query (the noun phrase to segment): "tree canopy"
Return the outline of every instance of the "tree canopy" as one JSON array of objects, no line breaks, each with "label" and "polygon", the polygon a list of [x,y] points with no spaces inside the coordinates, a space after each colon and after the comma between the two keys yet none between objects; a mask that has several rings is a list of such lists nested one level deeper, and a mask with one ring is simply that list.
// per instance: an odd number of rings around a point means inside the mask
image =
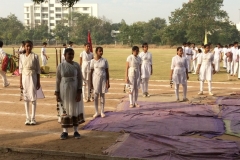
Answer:
[{"label": "tree canopy", "polygon": [[[75,4],[81,0],[59,0],[59,2],[63,5],[67,5],[65,6],[71,7]],[[34,2],[38,4],[48,1],[46,0],[31,0]]]}]

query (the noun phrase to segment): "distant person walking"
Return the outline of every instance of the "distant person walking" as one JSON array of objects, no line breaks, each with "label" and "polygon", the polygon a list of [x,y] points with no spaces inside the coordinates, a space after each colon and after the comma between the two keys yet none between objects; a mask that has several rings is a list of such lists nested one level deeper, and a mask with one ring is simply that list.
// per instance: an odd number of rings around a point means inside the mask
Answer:
[{"label": "distant person walking", "polygon": [[4,42],[0,41],[0,75],[3,81],[3,87],[6,87],[10,85],[10,84],[7,79],[6,74],[7,71],[8,57],[5,52],[4,52],[2,48],[3,47],[3,43]]},{"label": "distant person walking", "polygon": [[46,66],[47,65],[48,57],[46,54],[46,49],[47,43],[45,42],[43,42],[43,47],[41,49],[41,56],[42,62],[42,66]]},{"label": "distant person walking", "polygon": [[67,47],[67,46],[64,42],[63,46],[61,59],[61,63],[65,62],[65,58],[64,54],[65,50]]}]

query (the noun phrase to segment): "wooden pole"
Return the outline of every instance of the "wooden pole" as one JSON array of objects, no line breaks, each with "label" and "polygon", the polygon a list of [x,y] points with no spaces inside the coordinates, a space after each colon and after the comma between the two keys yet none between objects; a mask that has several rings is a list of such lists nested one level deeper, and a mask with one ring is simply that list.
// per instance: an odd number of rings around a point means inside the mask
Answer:
[{"label": "wooden pole", "polygon": [[61,55],[62,57],[61,52],[61,47],[59,50],[59,58],[61,64]]},{"label": "wooden pole", "polygon": [[55,47],[56,53],[56,69],[58,66],[58,52],[56,48]]}]

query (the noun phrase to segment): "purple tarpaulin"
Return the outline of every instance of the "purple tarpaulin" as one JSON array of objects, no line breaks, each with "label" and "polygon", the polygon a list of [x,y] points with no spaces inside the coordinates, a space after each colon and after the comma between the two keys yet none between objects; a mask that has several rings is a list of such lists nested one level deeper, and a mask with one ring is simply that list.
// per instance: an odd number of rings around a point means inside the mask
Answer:
[{"label": "purple tarpaulin", "polygon": [[232,96],[228,97],[219,97],[216,102],[219,106],[220,105],[227,106],[225,105],[230,106],[240,106],[240,96]]},{"label": "purple tarpaulin", "polygon": [[[108,131],[117,132],[123,131],[133,133],[138,133],[145,134],[174,136],[179,135],[186,135],[200,133],[207,137],[212,138],[212,137],[224,134],[225,130],[223,121],[220,119],[212,117],[210,116],[216,116],[212,111],[210,106],[198,105],[192,105],[175,103],[150,103],[151,105],[147,103],[141,102],[142,108],[127,109],[129,110],[118,112],[107,112],[105,118],[97,118],[89,122],[83,129],[88,130]],[[206,117],[203,116],[206,115]]]},{"label": "purple tarpaulin", "polygon": [[104,151],[104,153],[114,157],[135,158],[153,159],[160,160],[220,160],[235,159],[239,156],[239,152],[238,147],[236,143],[231,141],[216,140],[202,139],[186,137],[170,136],[155,136],[151,135],[131,134],[125,134],[117,140],[117,143],[112,146],[108,149]]}]

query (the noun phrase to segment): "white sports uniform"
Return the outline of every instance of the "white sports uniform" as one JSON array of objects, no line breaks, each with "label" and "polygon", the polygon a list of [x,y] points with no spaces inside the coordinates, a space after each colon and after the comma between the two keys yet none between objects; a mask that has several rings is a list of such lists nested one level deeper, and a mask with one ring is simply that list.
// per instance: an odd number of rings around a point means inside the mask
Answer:
[{"label": "white sports uniform", "polygon": [[[46,66],[47,64],[47,57],[45,56],[46,54],[46,49],[43,47],[41,50],[41,56],[42,62],[42,66]],[[45,54],[45,55],[44,56],[44,54]]]},{"label": "white sports uniform", "polygon": [[148,85],[149,79],[151,75],[152,69],[152,54],[149,52],[143,53],[145,52],[141,52],[139,55],[139,57],[140,57],[142,61],[141,70],[142,86],[142,93],[144,94],[148,94]]},{"label": "white sports uniform", "polygon": [[135,105],[137,103],[138,95],[138,90],[140,87],[140,82],[141,76],[140,74],[141,58],[138,56],[131,55],[127,57],[127,61],[129,65],[128,72],[128,77],[129,83],[131,90],[129,94],[129,96],[130,104]]},{"label": "white sports uniform", "polygon": [[[91,85],[90,78],[89,79],[91,72],[90,65],[91,61],[93,58],[93,53],[89,52],[91,53],[87,53],[84,51],[80,53],[80,57],[82,58],[82,63],[81,67],[83,78],[83,89],[82,87],[83,94],[83,98],[85,99],[87,98],[89,100],[91,97],[90,93],[90,89]],[[86,86],[88,86],[87,91],[87,97],[85,95]]]},{"label": "white sports uniform", "polygon": [[171,69],[172,71],[173,69],[172,81],[174,82],[175,86],[175,92],[177,100],[179,100],[179,84],[182,84],[183,88],[183,98],[186,99],[187,89],[187,76],[186,72],[188,68],[187,58],[185,57],[181,57],[177,55],[172,58]]}]

